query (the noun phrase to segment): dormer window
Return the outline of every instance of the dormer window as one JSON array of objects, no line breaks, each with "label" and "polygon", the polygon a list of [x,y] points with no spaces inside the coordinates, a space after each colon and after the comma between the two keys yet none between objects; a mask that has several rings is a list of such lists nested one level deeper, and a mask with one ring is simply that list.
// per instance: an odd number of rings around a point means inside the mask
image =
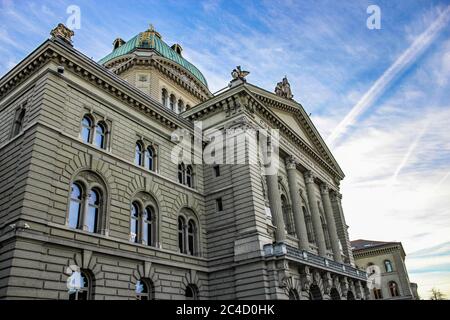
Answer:
[{"label": "dormer window", "polygon": [[171,48],[178,54],[181,56],[182,54],[183,49],[182,49],[181,45],[177,44],[173,44]]},{"label": "dormer window", "polygon": [[114,40],[113,45],[114,50],[120,47],[126,43],[123,39],[119,38],[118,38]]}]

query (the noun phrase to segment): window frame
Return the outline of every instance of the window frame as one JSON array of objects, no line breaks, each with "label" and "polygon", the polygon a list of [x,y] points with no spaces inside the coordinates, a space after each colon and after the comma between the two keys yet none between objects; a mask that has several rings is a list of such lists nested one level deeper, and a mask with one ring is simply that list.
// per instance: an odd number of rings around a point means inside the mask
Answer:
[{"label": "window frame", "polygon": [[384,264],[385,271],[386,273],[390,273],[394,272],[394,269],[392,263],[389,259],[385,259],[387,260],[384,260],[383,264]]},{"label": "window frame", "polygon": [[[83,269],[79,271],[81,277],[87,280],[87,285],[82,287],[78,290],[73,293],[69,293],[69,300],[82,301],[84,301],[93,300],[94,296],[93,291],[93,284],[94,278],[91,273],[87,270]],[[79,296],[80,292],[82,293],[86,292],[86,299],[79,299]],[[72,300],[71,297],[75,297]]]},{"label": "window frame", "polygon": [[164,107],[168,107],[168,96],[169,98],[168,90],[166,88],[162,88],[161,91],[161,100],[162,104]]},{"label": "window frame", "polygon": [[220,165],[214,165],[213,168],[214,176],[216,177],[220,177],[221,175],[220,169]]},{"label": "window frame", "polygon": [[195,213],[192,212],[191,209],[185,209],[188,210],[183,212],[178,215],[177,223],[178,241],[178,248],[180,253],[186,254],[192,256],[200,256],[200,232],[199,223]]},{"label": "window frame", "polygon": [[398,285],[395,281],[389,281],[388,286],[388,287],[391,297],[400,297],[400,293]]},{"label": "window frame", "polygon": [[[188,284],[185,289],[185,296],[186,300],[199,300],[199,291],[198,287],[194,284]],[[188,289],[192,294],[192,296],[188,295]]]},{"label": "window frame", "polygon": [[[93,140],[93,145],[100,149],[106,150],[108,145],[108,125],[103,121],[98,121],[96,125],[95,126],[95,130]],[[102,142],[99,146],[97,143],[97,139],[99,135],[101,136],[102,136]],[[103,132],[100,135],[97,129],[101,127]]]},{"label": "window frame", "polygon": [[[92,144],[95,130],[95,120],[91,114],[84,114],[81,121],[81,126],[80,135],[82,142],[88,144]],[[87,134],[87,142],[85,139],[84,134],[84,130],[89,130]],[[89,121],[89,125],[85,125],[84,120]]]},{"label": "window frame", "polygon": [[[153,283],[150,279],[146,278],[141,278],[136,281],[135,288],[135,292],[136,300],[154,300],[155,298],[154,287]],[[142,283],[146,288],[146,292],[139,292],[137,291],[137,287],[139,283]]]},{"label": "window frame", "polygon": [[[66,211],[66,215],[65,226],[73,230],[80,230],[91,233],[100,234],[107,234],[108,232],[109,219],[108,208],[108,188],[107,188],[103,178],[96,173],[89,170],[83,170],[74,177],[69,185],[67,206]],[[75,184],[82,188],[82,200],[79,221],[79,225],[74,229],[70,224],[72,197],[72,186]],[[95,206],[97,209],[94,232],[89,231],[87,224],[87,222],[90,207],[89,198],[91,191],[97,192],[98,198],[98,204]]]}]

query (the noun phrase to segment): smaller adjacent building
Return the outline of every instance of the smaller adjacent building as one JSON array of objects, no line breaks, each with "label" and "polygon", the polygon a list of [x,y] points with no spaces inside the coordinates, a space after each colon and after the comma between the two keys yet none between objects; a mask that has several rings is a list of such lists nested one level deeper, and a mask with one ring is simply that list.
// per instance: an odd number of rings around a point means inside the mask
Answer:
[{"label": "smaller adjacent building", "polygon": [[351,242],[352,250],[355,261],[357,267],[368,271],[369,277],[368,285],[370,288],[371,299],[400,300],[415,300],[419,299],[417,292],[417,284],[410,282],[405,263],[405,259],[406,255],[401,242],[386,242],[360,239]]}]

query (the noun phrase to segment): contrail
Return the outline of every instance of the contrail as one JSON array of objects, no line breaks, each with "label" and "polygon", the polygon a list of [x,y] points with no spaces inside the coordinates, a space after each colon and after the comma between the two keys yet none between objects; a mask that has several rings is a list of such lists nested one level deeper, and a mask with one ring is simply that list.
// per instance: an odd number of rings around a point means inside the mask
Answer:
[{"label": "contrail", "polygon": [[410,63],[414,62],[421,53],[432,43],[439,33],[448,22],[450,15],[450,6],[447,6],[443,12],[439,14],[438,18],[413,42],[409,48],[405,50],[399,58],[392,64],[355,105],[334,130],[327,139],[327,144],[331,146],[347,131],[348,127],[355,123],[356,119],[371,106],[371,105],[385,90],[396,76],[400,74]]},{"label": "contrail", "polygon": [[388,185],[390,186],[394,185],[400,172],[407,163],[417,146],[420,140],[426,132],[429,126],[430,122],[431,121],[427,121],[425,125],[422,129],[421,131],[414,141],[413,141],[408,149],[407,153],[404,156],[401,162],[392,176]]}]

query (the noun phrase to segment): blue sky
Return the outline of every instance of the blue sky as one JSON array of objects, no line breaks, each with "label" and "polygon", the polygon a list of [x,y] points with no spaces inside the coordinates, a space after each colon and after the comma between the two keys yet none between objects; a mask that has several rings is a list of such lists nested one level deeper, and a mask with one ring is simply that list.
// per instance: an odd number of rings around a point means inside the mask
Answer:
[{"label": "blue sky", "polygon": [[[81,8],[81,30],[75,30],[74,46],[96,61],[110,52],[113,41],[117,36],[127,40],[153,23],[168,44],[179,43],[184,47],[183,54],[204,73],[213,92],[227,85],[231,71],[237,64],[251,72],[247,80],[270,91],[285,74],[289,78],[295,99],[304,106],[332,150],[347,176],[342,185],[343,203],[352,239],[361,238],[402,242],[408,255],[407,260],[411,281],[418,282],[421,295],[428,298],[430,288],[436,287],[450,295],[450,135],[448,131],[450,124],[450,1],[409,0],[399,1],[231,1],[58,1],[0,1],[0,75],[4,74],[47,38],[50,30],[59,22],[64,22],[68,19],[67,6],[74,4]],[[381,30],[370,30],[366,27],[367,7],[373,3],[381,8]]]}]

